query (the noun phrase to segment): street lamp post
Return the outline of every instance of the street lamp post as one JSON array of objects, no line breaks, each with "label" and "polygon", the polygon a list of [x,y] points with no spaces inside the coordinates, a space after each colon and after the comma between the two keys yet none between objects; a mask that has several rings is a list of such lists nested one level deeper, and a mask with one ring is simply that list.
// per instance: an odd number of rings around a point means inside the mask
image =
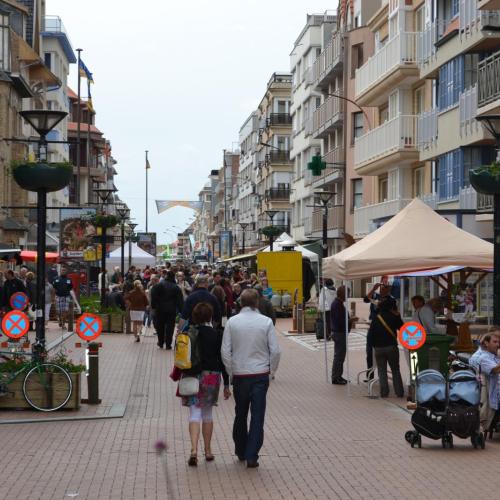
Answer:
[{"label": "street lamp post", "polygon": [[[45,351],[45,281],[46,267],[45,262],[46,240],[46,224],[47,194],[48,190],[44,188],[37,189],[37,253],[36,272],[37,276],[36,285],[36,342],[34,351],[40,353]],[[40,136],[38,143],[38,154],[40,162],[47,162],[47,143],[46,136],[55,126],[67,116],[67,112],[44,110],[29,110],[20,112],[20,114],[37,132]]]},{"label": "street lamp post", "polygon": [[242,229],[242,254],[245,254],[245,231],[247,227],[248,227],[250,223],[245,223],[239,222],[239,224]]},{"label": "street lamp post", "polygon": [[125,261],[124,257],[125,235],[125,223],[128,218],[130,214],[130,210],[124,205],[117,207],[117,212],[121,220],[121,277],[123,281],[124,275]]},{"label": "street lamp post", "polygon": [[134,231],[138,224],[132,222],[128,222],[129,229],[128,233],[129,239],[129,248],[128,265],[129,271],[132,264],[132,240],[134,235]]},{"label": "street lamp post", "polygon": [[[494,226],[494,258],[493,281],[493,324],[500,327],[500,191],[494,190],[488,192],[492,194],[493,198]],[[496,160],[497,164],[500,163],[500,115],[483,115],[475,117],[482,122],[495,139],[497,153]]]},{"label": "street lamp post", "polygon": [[322,240],[323,258],[329,257],[328,256],[328,206],[331,200],[336,193],[328,191],[320,191],[313,193],[318,196],[323,206],[323,225]]},{"label": "street lamp post", "polygon": [[[278,211],[274,210],[266,210],[265,213],[267,214],[271,221],[271,228],[274,227],[273,218],[277,215]],[[272,234],[272,230],[271,230],[269,238],[270,242],[270,250],[272,253],[273,249],[274,235]]]},{"label": "street lamp post", "polygon": [[[101,280],[100,287],[101,293],[100,302],[103,308],[105,304],[106,284],[105,270],[106,268],[106,244],[107,228],[104,223],[101,227]],[[102,214],[104,215],[105,211],[105,207],[111,194],[116,191],[115,189],[105,188],[100,188],[92,190],[97,194],[101,201],[102,205]]]}]

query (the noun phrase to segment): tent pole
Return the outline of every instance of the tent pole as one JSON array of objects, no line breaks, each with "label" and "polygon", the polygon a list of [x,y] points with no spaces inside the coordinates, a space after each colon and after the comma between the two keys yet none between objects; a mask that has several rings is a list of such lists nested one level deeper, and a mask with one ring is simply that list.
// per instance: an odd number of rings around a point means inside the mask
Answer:
[{"label": "tent pole", "polygon": [[[328,384],[329,380],[328,369],[328,365],[327,342],[327,338],[326,315],[326,299],[325,284],[325,280],[324,276],[322,277],[323,283],[323,294],[322,305],[323,313],[322,311],[323,323],[323,331],[324,351],[325,371],[326,383]],[[319,277],[318,279],[319,282]],[[321,295],[321,290],[320,293]],[[318,275],[319,276],[319,272]]]}]

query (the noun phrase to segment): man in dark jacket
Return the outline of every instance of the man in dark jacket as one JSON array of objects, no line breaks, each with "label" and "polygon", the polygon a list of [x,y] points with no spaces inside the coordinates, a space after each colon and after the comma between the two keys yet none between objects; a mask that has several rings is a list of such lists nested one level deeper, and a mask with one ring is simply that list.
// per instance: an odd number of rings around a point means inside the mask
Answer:
[{"label": "man in dark jacket", "polygon": [[172,349],[172,340],[174,332],[177,313],[183,309],[183,297],[182,292],[175,282],[175,273],[172,271],[167,271],[165,279],[151,288],[151,307],[158,338],[158,345],[161,349],[165,345],[167,349]]},{"label": "man in dark jacket", "polygon": [[182,330],[184,323],[192,320],[192,311],[198,303],[207,303],[211,305],[213,309],[213,317],[212,321],[215,328],[220,327],[222,322],[222,313],[217,298],[208,291],[208,277],[205,275],[198,275],[195,282],[195,288],[187,298],[184,303],[178,328]]},{"label": "man in dark jacket", "polygon": [[10,304],[10,300],[11,296],[18,292],[22,292],[27,294],[27,290],[24,284],[20,279],[15,277],[14,271],[8,269],[5,274],[6,280],[4,284],[2,296],[2,307],[9,312],[12,308]]}]

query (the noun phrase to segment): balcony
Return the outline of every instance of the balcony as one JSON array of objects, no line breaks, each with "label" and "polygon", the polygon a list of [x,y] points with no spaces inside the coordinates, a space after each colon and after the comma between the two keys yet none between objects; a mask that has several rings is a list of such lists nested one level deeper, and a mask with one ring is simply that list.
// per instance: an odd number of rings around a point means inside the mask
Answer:
[{"label": "balcony", "polygon": [[76,63],[77,61],[74,53],[72,47],[71,42],[69,38],[65,27],[60,17],[56,16],[45,16],[43,21],[42,36],[45,37],[54,37],[58,39],[62,47],[66,57],[69,63]]},{"label": "balcony", "polygon": [[438,111],[437,107],[419,114],[417,122],[417,144],[419,151],[427,150],[434,145],[438,138]]},{"label": "balcony", "polygon": [[[328,231],[336,231],[340,230],[344,228],[344,205],[340,205],[328,209],[327,226]],[[312,215],[312,233],[323,232],[323,218],[324,210],[320,209],[314,211]],[[330,235],[329,235],[331,237],[335,237]]]},{"label": "balcony", "polygon": [[284,188],[280,187],[270,188],[265,191],[265,198],[267,202],[267,200],[278,201],[284,201],[289,202],[290,198],[290,186]]},{"label": "balcony", "polygon": [[500,10],[500,0],[478,0],[478,9],[493,10]]},{"label": "balcony", "polygon": [[376,128],[357,138],[355,142],[355,168],[357,173],[361,175],[375,175],[386,167],[387,165],[397,163],[400,165],[418,160],[417,141],[417,116],[413,115],[401,115],[388,121]]},{"label": "balcony", "polygon": [[478,106],[480,114],[485,113],[500,114],[500,50],[489,57],[481,61],[478,65]]},{"label": "balcony", "polygon": [[266,156],[266,160],[268,164],[286,164],[290,163],[290,152],[287,150],[271,150]]},{"label": "balcony", "polygon": [[340,33],[334,32],[328,44],[315,61],[313,65],[313,76],[316,86],[322,88],[327,88],[329,83],[335,78],[335,72],[341,70],[343,59],[343,48],[342,37]]},{"label": "balcony", "polygon": [[356,70],[355,91],[357,103],[362,106],[377,106],[383,104],[387,99],[388,94],[397,86],[414,84],[419,78],[417,64],[417,33],[401,32],[389,41],[360,68]]},{"label": "balcony", "polygon": [[[345,167],[339,163],[344,163],[345,159],[344,148],[338,147],[333,149],[324,155],[323,159],[327,164],[326,169],[322,171],[320,176],[313,176],[311,170],[307,169],[304,180],[306,185],[311,185],[315,188],[323,187],[328,184],[342,180],[344,176]],[[337,163],[340,165],[328,165],[328,163]]]},{"label": "balcony", "polygon": [[465,137],[480,134],[483,130],[481,124],[476,119],[478,107],[478,89],[476,84],[459,95],[459,101],[460,136],[464,138]]},{"label": "balcony", "polygon": [[400,199],[391,200],[354,209],[354,237],[359,238],[363,237],[378,228],[381,224],[376,223],[380,219],[385,220],[395,215],[410,203],[413,199],[399,198]]},{"label": "balcony", "polygon": [[493,213],[494,203],[494,195],[488,195],[480,193],[477,193],[477,202],[476,209],[478,213]]},{"label": "balcony", "polygon": [[343,124],[343,111],[342,100],[336,97],[329,97],[325,102],[314,111],[313,118],[313,136],[316,138],[322,138],[326,136],[337,127],[341,127]]},{"label": "balcony", "polygon": [[290,114],[288,113],[271,113],[269,119],[268,117],[267,126],[292,125],[292,118]]}]

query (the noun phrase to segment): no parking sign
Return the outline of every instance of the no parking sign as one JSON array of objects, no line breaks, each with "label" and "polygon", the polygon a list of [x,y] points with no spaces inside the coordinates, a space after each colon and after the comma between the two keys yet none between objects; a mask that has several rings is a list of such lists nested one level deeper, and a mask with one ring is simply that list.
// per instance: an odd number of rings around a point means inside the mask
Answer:
[{"label": "no parking sign", "polygon": [[81,339],[88,342],[96,339],[101,334],[102,330],[102,323],[101,318],[93,314],[87,313],[83,313],[77,321],[76,332]]},{"label": "no parking sign", "polygon": [[29,318],[25,313],[21,311],[14,310],[7,313],[4,317],[2,321],[2,330],[5,335],[12,339],[19,339],[27,333],[29,329]]},{"label": "no parking sign", "polygon": [[426,334],[425,330],[422,325],[416,322],[406,322],[400,329],[398,333],[398,337],[400,344],[404,347],[409,350],[416,350],[423,346],[426,340]]},{"label": "no parking sign", "polygon": [[15,292],[10,298],[10,305],[13,309],[22,311],[22,310],[26,309],[29,303],[29,299],[27,295],[25,293],[21,292]]}]

